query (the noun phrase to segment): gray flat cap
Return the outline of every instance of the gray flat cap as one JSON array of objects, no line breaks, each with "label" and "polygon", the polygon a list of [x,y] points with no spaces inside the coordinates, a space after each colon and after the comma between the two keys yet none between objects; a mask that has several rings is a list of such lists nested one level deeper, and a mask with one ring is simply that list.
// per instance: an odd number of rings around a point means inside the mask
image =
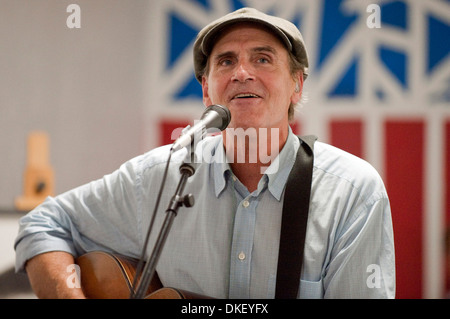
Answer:
[{"label": "gray flat cap", "polygon": [[268,15],[252,8],[242,8],[226,15],[212,22],[202,29],[199,33],[194,44],[193,52],[194,58],[194,69],[197,80],[201,83],[201,79],[207,60],[215,41],[222,30],[226,27],[239,22],[251,22],[260,24],[265,26],[281,39],[288,50],[292,52],[299,62],[305,67],[304,76],[306,80],[307,74],[308,62],[308,58],[302,35],[296,26],[289,21],[278,17]]}]

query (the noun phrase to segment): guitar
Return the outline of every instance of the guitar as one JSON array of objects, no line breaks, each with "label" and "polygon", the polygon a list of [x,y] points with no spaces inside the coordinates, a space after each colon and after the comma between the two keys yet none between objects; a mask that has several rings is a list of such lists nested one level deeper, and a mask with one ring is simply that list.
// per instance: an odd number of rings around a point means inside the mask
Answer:
[{"label": "guitar", "polygon": [[[111,254],[99,251],[93,251],[85,254],[77,258],[76,261],[80,268],[81,286],[83,291],[87,298],[94,299],[126,299],[130,298],[138,260],[115,254]],[[209,297],[204,296],[194,293],[170,287],[163,287],[163,286],[157,275],[155,275],[148,288],[145,299],[209,299]]]}]

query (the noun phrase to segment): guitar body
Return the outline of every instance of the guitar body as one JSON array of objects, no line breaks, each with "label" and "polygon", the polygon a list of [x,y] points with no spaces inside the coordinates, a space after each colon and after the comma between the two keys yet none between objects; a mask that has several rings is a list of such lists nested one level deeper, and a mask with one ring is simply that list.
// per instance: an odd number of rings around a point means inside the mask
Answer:
[{"label": "guitar body", "polygon": [[[131,294],[134,278],[136,274],[137,260],[122,256],[99,251],[95,251],[84,254],[75,260],[80,267],[81,286],[86,297],[92,299],[129,299]],[[163,287],[157,275],[154,277],[148,288],[145,299],[204,299],[208,297],[197,294],[173,288]]]}]

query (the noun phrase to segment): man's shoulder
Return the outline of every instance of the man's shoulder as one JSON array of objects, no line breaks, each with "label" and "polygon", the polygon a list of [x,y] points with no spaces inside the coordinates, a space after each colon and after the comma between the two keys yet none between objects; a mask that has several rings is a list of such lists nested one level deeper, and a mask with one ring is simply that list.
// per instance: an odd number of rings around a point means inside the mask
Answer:
[{"label": "man's shoulder", "polygon": [[352,184],[352,186],[361,190],[368,187],[373,190],[384,190],[384,184],[378,171],[367,161],[350,153],[329,144],[317,141],[314,147],[314,154],[315,158],[314,163],[314,168],[316,172],[316,176],[323,174],[329,175]]}]

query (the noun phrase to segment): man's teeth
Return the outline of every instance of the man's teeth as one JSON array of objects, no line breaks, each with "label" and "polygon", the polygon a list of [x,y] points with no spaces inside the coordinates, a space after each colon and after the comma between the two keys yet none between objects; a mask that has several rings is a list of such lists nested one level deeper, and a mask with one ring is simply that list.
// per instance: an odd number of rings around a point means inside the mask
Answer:
[{"label": "man's teeth", "polygon": [[239,94],[234,97],[235,98],[255,98],[260,97],[254,94]]}]

